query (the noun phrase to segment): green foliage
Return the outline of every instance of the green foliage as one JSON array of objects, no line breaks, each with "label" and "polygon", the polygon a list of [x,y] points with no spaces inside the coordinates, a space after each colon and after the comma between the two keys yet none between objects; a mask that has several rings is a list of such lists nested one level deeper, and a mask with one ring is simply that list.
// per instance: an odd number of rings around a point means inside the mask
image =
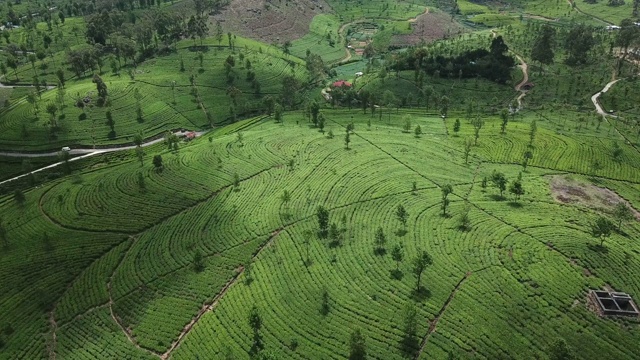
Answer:
[{"label": "green foliage", "polygon": [[367,357],[367,350],[366,343],[365,339],[360,330],[361,329],[357,329],[352,332],[350,339],[350,345],[349,360],[365,360]]},{"label": "green foliage", "polygon": [[412,264],[413,268],[412,267],[413,272],[416,276],[417,280],[416,285],[416,291],[420,291],[421,287],[421,278],[424,271],[427,267],[433,264],[433,261],[429,253],[425,250],[419,250],[417,255],[413,260]]},{"label": "green foliage", "polygon": [[491,176],[491,180],[493,184],[500,192],[500,197],[502,197],[503,193],[506,189],[507,181],[505,174],[494,170],[494,171]]},{"label": "green foliage", "polygon": [[615,226],[610,220],[602,216],[598,216],[598,217],[591,227],[591,232],[592,236],[600,240],[600,246],[603,246],[604,241],[609,237],[610,237],[613,230]]},{"label": "green foliage", "polygon": [[319,232],[318,230],[319,237],[324,238],[328,237],[329,223],[329,213],[327,209],[321,205],[319,205],[316,209],[316,215],[318,224]]},{"label": "green foliage", "polygon": [[620,202],[615,205],[613,213],[614,217],[619,221],[618,226],[618,230],[620,231],[623,222],[627,222],[634,219],[634,213],[625,202]]},{"label": "green foliage", "polygon": [[572,360],[576,358],[573,353],[569,347],[564,339],[557,339],[549,348],[548,352],[549,360]]}]

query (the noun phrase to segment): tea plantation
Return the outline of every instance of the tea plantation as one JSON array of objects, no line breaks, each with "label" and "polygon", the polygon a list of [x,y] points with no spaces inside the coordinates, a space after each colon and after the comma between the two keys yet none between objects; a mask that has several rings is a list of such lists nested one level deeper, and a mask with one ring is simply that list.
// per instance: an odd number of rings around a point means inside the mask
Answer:
[{"label": "tea plantation", "polygon": [[[624,292],[640,303],[640,124],[638,120],[638,60],[633,50],[640,47],[640,29],[636,3],[521,1],[504,2],[388,0],[314,0],[309,31],[293,40],[264,43],[226,30],[227,0],[185,0],[77,3],[55,0],[44,6],[30,1],[0,5],[0,299],[0,359],[353,359],[588,359],[636,359],[640,353],[639,316],[607,316],[590,291]],[[246,32],[285,29],[299,3],[233,0],[233,11],[247,10]],[[451,30],[434,29],[428,19],[435,19]],[[288,40],[299,24],[286,31]]]}]

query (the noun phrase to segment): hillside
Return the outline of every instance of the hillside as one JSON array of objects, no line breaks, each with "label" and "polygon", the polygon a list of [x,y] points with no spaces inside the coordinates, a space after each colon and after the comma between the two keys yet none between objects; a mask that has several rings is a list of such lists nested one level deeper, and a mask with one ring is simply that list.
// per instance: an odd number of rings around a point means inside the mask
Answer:
[{"label": "hillside", "polygon": [[399,360],[454,359],[636,359],[640,349],[640,278],[640,123],[638,115],[640,26],[632,4],[534,1],[400,0],[176,0],[78,3],[56,0],[45,5],[28,1],[0,5],[0,144],[0,359],[240,359],[244,360],[307,359]]}]

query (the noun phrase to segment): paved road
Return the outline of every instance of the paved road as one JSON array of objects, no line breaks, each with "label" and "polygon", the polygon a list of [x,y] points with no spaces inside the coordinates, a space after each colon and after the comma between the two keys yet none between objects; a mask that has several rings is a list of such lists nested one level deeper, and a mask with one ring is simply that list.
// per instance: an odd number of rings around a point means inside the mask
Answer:
[{"label": "paved road", "polygon": [[605,93],[617,82],[622,79],[616,79],[606,84],[606,86],[599,92],[595,94],[591,97],[591,100],[594,105],[596,109],[597,113],[605,117],[607,116],[616,117],[618,117],[617,116],[607,113],[602,107],[599,101],[599,97],[604,93]]},{"label": "paved road", "polygon": [[[78,156],[70,158],[69,161],[75,161],[96,155],[101,154],[135,149],[136,145],[130,145],[126,146],[98,149],[72,149],[70,152],[71,156],[78,155]],[[0,156],[25,158],[46,157],[57,157],[60,152],[33,153],[1,152],[0,151]],[[64,163],[64,161],[61,161],[9,179],[0,181],[0,185],[16,180],[29,175],[30,174],[39,172],[56,167]],[[164,138],[158,138],[144,143],[140,146],[145,147],[150,146],[164,141]],[[206,132],[195,132],[197,137],[203,136]],[[178,131],[173,133],[179,135],[183,135],[187,133]]]}]

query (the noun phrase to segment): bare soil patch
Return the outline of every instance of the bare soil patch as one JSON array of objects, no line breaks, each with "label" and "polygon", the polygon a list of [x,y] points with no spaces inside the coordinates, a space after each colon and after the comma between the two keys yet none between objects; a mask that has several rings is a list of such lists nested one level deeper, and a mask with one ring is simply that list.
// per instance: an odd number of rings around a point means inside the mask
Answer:
[{"label": "bare soil patch", "polygon": [[611,212],[618,203],[624,203],[631,208],[637,220],[640,221],[640,212],[636,209],[627,201],[610,189],[599,187],[592,184],[580,182],[567,176],[552,176],[549,182],[552,195],[556,201],[566,204],[571,204],[580,205],[595,209]]},{"label": "bare soil patch", "polygon": [[464,28],[450,16],[442,12],[430,8],[429,11],[420,15],[411,22],[413,30],[411,34],[403,35],[397,35],[392,38],[391,45],[393,46],[412,45],[417,44],[423,40],[428,43],[436,40],[454,37],[464,32]]},{"label": "bare soil patch", "polygon": [[257,39],[269,43],[281,43],[301,38],[309,32],[309,25],[315,15],[332,11],[329,5],[323,0],[272,1],[268,0],[233,0],[221,13],[213,16],[213,22],[220,21],[225,32],[230,31],[250,38]]}]

